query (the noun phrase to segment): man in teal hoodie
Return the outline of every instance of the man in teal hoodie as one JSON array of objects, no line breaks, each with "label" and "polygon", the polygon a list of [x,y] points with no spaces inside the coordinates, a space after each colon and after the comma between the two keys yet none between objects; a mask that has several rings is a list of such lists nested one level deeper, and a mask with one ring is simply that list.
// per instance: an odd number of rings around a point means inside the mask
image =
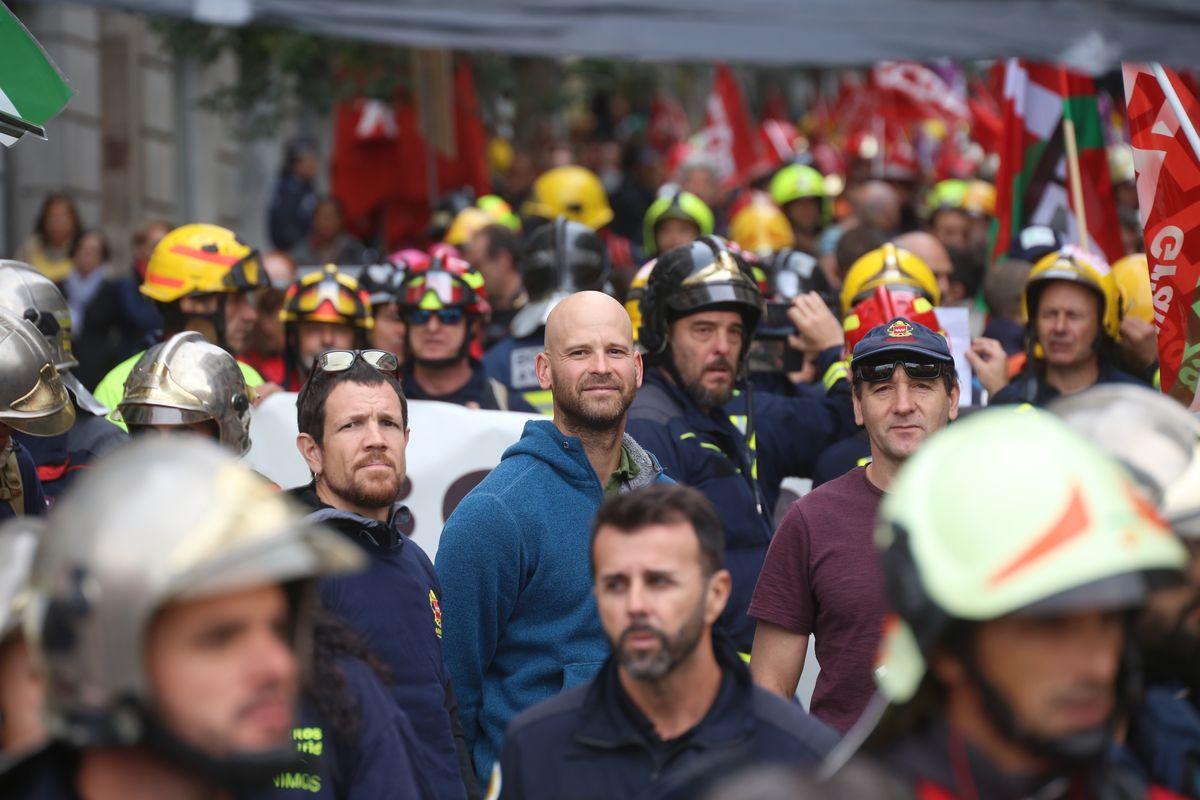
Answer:
[{"label": "man in teal hoodie", "polygon": [[626,413],[642,380],[641,355],[634,349],[629,319],[621,304],[600,292],[579,292],[560,303],[547,320],[545,350],[536,357],[538,383],[553,394],[554,421],[529,421],[520,440],[505,452],[499,465],[459,504],[443,530],[435,564],[441,582],[445,658],[458,697],[460,718],[478,773],[487,776],[500,752],[506,726],[516,714],[563,689],[591,681],[608,655],[608,645],[596,611],[589,565],[589,534],[592,518],[607,494],[620,493],[655,482],[669,482],[657,460],[624,433]]}]

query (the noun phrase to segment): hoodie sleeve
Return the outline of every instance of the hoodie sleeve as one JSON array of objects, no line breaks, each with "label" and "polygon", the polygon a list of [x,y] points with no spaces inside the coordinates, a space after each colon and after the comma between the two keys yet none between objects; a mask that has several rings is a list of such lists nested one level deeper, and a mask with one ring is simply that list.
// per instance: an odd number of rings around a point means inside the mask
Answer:
[{"label": "hoodie sleeve", "polygon": [[479,717],[484,679],[519,595],[524,555],[518,526],[507,508],[494,495],[473,492],[459,504],[444,527],[436,556],[436,569],[442,585],[443,644],[445,659],[458,701],[459,717],[468,746],[473,749],[480,735]]}]

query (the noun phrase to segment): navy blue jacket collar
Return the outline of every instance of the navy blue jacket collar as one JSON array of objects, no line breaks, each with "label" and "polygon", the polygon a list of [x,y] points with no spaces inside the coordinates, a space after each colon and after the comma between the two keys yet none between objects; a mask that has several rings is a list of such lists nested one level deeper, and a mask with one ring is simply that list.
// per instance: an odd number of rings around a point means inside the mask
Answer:
[{"label": "navy blue jacket collar", "polygon": [[[588,688],[582,710],[582,721],[575,733],[575,740],[588,746],[610,749],[633,746],[649,749],[647,732],[653,735],[649,722],[633,705],[620,684],[615,658],[611,654],[596,678]],[[749,673],[730,644],[714,631],[713,649],[723,673],[721,686],[712,706],[697,726],[687,733],[689,745],[703,747],[729,746],[753,735],[756,724],[752,697],[753,686]]]},{"label": "navy blue jacket collar", "polygon": [[330,506],[322,501],[316,493],[315,482],[289,490],[287,494],[313,510],[308,519],[325,524],[339,531],[360,543],[386,550],[397,549],[403,546],[406,538],[405,531],[411,530],[413,522],[411,513],[403,503],[394,503],[387,523]]}]

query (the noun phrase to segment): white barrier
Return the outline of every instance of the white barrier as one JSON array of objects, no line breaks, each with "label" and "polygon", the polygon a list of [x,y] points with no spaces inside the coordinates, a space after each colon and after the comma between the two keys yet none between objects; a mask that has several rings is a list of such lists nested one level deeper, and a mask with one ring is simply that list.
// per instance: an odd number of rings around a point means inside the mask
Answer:
[{"label": "white barrier", "polygon": [[[455,506],[499,461],[504,449],[518,440],[527,421],[546,418],[530,414],[469,409],[453,404],[425,401],[409,401],[410,442],[407,451],[407,476],[401,498],[413,513],[415,523],[412,537],[432,559],[435,555],[443,524]],[[296,394],[280,392],[270,396],[254,409],[250,431],[253,444],[245,459],[247,464],[285,489],[306,484],[311,476],[295,445],[297,426],[295,404]]]}]

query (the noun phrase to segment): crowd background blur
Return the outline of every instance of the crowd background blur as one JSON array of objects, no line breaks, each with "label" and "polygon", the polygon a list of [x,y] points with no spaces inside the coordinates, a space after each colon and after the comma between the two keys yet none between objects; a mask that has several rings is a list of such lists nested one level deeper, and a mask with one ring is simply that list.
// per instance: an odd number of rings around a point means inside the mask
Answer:
[{"label": "crowd background blur", "polygon": [[[94,86],[67,109],[57,142],[29,142],[1,166],[0,252],[29,262],[61,285],[74,312],[80,378],[92,386],[111,366],[143,348],[157,326],[153,308],[134,290],[149,249],[171,223],[205,218],[230,228],[274,263],[291,260],[274,285],[331,262],[345,268],[385,262],[400,250],[448,241],[487,278],[493,313],[484,342],[494,344],[523,300],[514,269],[522,244],[538,223],[561,214],[596,229],[610,252],[612,290],[622,300],[638,267],[664,248],[710,232],[729,237],[760,264],[765,281],[814,259],[831,300],[857,257],[898,236],[937,275],[941,305],[969,308],[972,334],[1000,337],[1010,354],[1021,350],[1022,311],[1014,306],[1014,239],[1029,223],[1042,222],[1112,263],[1143,248],[1122,82],[1119,70],[1093,77],[1031,62],[885,62],[857,69],[786,69],[715,64],[651,64],[595,59],[560,60],[350,44],[253,26],[229,30],[74,6],[14,5],[14,9],[76,78],[95,56]],[[1021,94],[1063,102],[1074,114],[1089,233],[1083,243],[1062,167],[1062,140],[1038,136],[1047,121],[1019,117]],[[141,86],[121,109],[92,103],[122,73],[105,47],[159,59],[156,67],[137,66]],[[281,333],[267,316],[258,334],[263,352],[278,352]],[[308,86],[296,78],[333,65],[338,71]],[[99,141],[56,160],[54,150],[95,138]],[[690,206],[669,200],[680,191],[700,201]],[[787,300],[787,288],[765,285],[776,300]],[[567,166],[583,167],[574,177],[550,171]]]}]

